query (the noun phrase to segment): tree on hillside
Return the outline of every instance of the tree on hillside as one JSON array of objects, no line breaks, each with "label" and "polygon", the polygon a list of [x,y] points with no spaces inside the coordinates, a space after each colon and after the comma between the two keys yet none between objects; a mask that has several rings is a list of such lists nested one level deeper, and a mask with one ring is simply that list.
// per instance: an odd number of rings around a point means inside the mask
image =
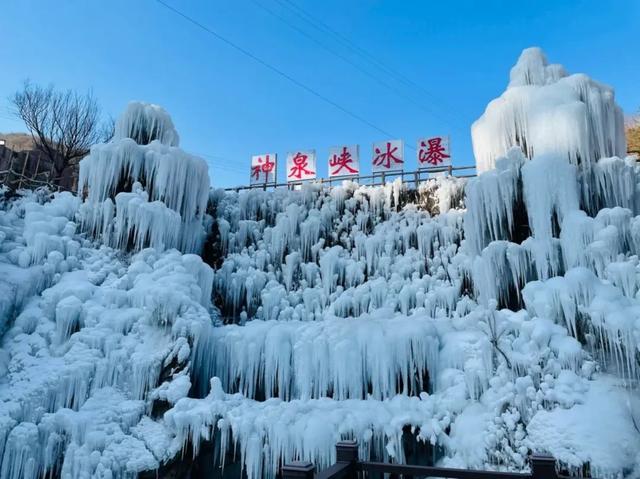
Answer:
[{"label": "tree on hillside", "polygon": [[112,119],[104,121],[98,104],[92,93],[80,94],[71,90],[62,91],[50,86],[45,87],[25,81],[22,88],[10,98],[10,102],[17,117],[23,120],[32,137],[37,149],[43,152],[53,165],[53,178],[59,178],[67,167],[86,155],[91,145],[101,141],[107,141],[113,136],[114,124]]},{"label": "tree on hillside", "polygon": [[640,156],[640,113],[628,123],[626,131],[627,139],[627,148],[629,154],[634,154]]}]

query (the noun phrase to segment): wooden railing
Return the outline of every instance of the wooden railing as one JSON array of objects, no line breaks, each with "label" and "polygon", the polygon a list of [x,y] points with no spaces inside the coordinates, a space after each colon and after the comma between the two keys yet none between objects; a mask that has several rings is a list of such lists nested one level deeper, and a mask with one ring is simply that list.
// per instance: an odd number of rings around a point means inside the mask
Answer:
[{"label": "wooden railing", "polygon": [[474,173],[470,174],[459,174],[456,172],[466,172],[471,170],[475,170],[476,166],[457,166],[435,167],[412,171],[398,171],[355,176],[338,176],[326,178],[319,178],[311,180],[279,183],[263,183],[225,188],[226,191],[236,191],[256,189],[266,190],[272,188],[280,188],[285,187],[289,189],[294,189],[305,183],[317,183],[330,186],[334,184],[339,184],[344,181],[353,181],[359,184],[370,186],[378,186],[383,185],[400,177],[403,183],[413,183],[416,187],[422,182],[428,179],[430,174],[439,173],[448,173],[449,175],[461,178],[477,176]]},{"label": "wooden railing", "polygon": [[377,472],[382,478],[382,474],[389,474],[391,478],[403,477],[405,479],[412,478],[436,477],[456,479],[570,479],[565,476],[558,475],[555,458],[545,455],[535,455],[530,456],[531,473],[523,473],[461,469],[399,464],[365,461],[359,460],[357,441],[343,441],[336,444],[336,463],[324,470],[316,474],[316,467],[310,462],[293,462],[283,466],[281,471],[282,479],[367,479]]},{"label": "wooden railing", "polygon": [[46,187],[53,191],[59,191],[61,190],[66,191],[67,189],[58,183],[61,178],[55,178],[48,181],[44,180],[40,180],[34,177],[29,177],[19,172],[9,169],[11,170],[4,170],[0,171],[0,185],[5,184],[8,186],[12,186],[16,189],[35,189],[41,187]]},{"label": "wooden railing", "polygon": [[77,164],[66,170],[66,175],[59,177],[54,177],[54,164],[41,152],[37,150],[16,152],[5,146],[0,146],[0,185],[6,185],[10,190],[33,189],[41,187],[47,187],[53,191],[68,190],[75,190],[74,185],[77,179]]}]

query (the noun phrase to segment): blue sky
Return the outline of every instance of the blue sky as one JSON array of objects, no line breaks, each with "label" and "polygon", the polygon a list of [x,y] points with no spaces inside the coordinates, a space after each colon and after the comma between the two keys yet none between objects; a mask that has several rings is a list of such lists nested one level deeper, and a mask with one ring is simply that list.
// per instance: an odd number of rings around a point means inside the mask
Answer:
[{"label": "blue sky", "polygon": [[[583,72],[615,88],[618,102],[628,114],[640,109],[640,59],[639,42],[640,4],[639,0],[439,1],[326,1],[290,0],[184,1],[166,0],[169,4],[336,103],[410,145],[423,135],[450,134],[454,165],[473,164],[469,128],[490,100],[505,90],[509,70],[524,47],[542,46],[551,62],[563,64],[569,72]],[[9,114],[6,98],[28,77],[35,82],[82,90],[92,89],[106,112],[116,117],[130,99],[160,103],[171,113],[185,150],[203,156],[209,163],[213,186],[230,186],[248,183],[250,155],[276,151],[281,159],[291,149],[316,148],[321,176],[325,176],[328,147],[340,144],[360,144],[362,161],[369,156],[371,142],[386,139],[385,135],[326,103],[184,20],[154,0],[68,1],[3,1],[0,10],[0,132],[24,130]],[[345,46],[341,38],[301,20],[300,9],[331,27],[370,55],[377,62],[411,80],[409,86]],[[407,148],[407,170],[415,166],[414,152]]]}]

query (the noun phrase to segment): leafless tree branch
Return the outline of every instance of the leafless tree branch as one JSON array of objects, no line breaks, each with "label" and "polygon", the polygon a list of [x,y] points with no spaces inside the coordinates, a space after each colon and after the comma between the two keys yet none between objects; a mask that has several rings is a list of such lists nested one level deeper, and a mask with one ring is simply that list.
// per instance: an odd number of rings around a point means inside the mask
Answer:
[{"label": "leafless tree branch", "polygon": [[54,177],[60,177],[64,169],[75,161],[87,154],[91,145],[103,141],[108,141],[113,135],[114,123],[112,119],[103,122],[99,105],[92,92],[81,94],[70,90],[60,91],[51,86],[44,87],[25,80],[23,87],[10,100],[15,114],[23,120],[31,135],[37,148],[45,154],[54,164]]}]

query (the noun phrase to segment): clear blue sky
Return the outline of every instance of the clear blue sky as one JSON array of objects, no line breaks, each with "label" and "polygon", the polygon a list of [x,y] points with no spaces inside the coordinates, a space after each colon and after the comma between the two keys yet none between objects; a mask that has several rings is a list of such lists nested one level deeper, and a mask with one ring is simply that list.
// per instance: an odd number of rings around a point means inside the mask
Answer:
[{"label": "clear blue sky", "polygon": [[[473,164],[469,128],[490,100],[504,91],[510,69],[523,47],[542,46],[551,62],[563,64],[569,72],[582,72],[615,87],[618,102],[628,114],[640,108],[640,0],[440,1],[248,0],[226,1],[166,1],[178,9],[350,111],[413,146],[418,137],[439,133],[450,134],[455,165]],[[23,130],[22,124],[8,116],[6,99],[27,77],[35,82],[82,90],[92,89],[106,112],[116,117],[130,99],[160,103],[171,113],[184,149],[208,159],[213,186],[228,186],[248,183],[249,155],[276,151],[282,160],[290,149],[316,148],[321,176],[326,174],[326,150],[336,144],[360,144],[363,159],[369,155],[371,142],[386,139],[384,135],[303,90],[184,20],[154,0],[68,1],[2,0],[0,4],[0,132]],[[334,35],[319,31],[296,15],[290,1],[370,53],[375,59],[421,86],[406,86],[347,49]],[[415,165],[414,151],[406,149],[408,169]],[[360,66],[368,75],[331,53],[328,49]],[[290,25],[305,31],[306,37]],[[285,19],[287,24],[266,9]]]}]

